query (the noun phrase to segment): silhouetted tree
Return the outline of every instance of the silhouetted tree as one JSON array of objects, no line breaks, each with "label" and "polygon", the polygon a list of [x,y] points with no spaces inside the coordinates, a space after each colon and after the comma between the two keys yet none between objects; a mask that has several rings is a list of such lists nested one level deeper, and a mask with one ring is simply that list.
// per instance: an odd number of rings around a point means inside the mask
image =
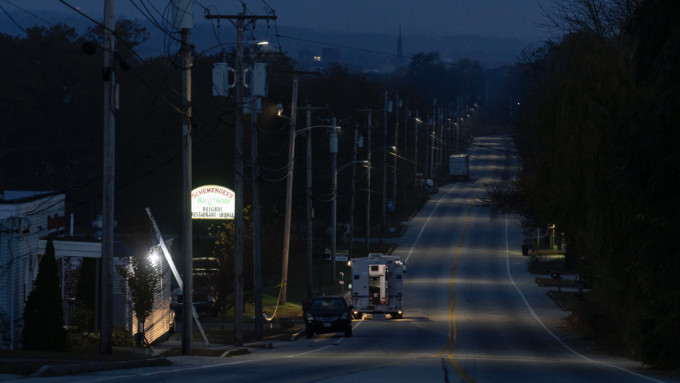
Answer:
[{"label": "silhouetted tree", "polygon": [[[153,311],[154,298],[155,292],[161,278],[161,274],[151,260],[145,256],[136,254],[130,257],[130,261],[128,267],[117,265],[116,268],[119,273],[126,282],[129,290],[133,306],[133,310],[141,326],[141,331],[137,339],[138,343],[144,338],[144,325],[146,320]],[[127,291],[124,285],[120,287],[124,294]]]},{"label": "silhouetted tree", "polygon": [[60,284],[53,242],[49,239],[45,249],[45,253],[40,262],[34,289],[29,296],[24,311],[23,348],[52,351],[64,351],[67,346],[66,333],[64,327],[63,309]]}]

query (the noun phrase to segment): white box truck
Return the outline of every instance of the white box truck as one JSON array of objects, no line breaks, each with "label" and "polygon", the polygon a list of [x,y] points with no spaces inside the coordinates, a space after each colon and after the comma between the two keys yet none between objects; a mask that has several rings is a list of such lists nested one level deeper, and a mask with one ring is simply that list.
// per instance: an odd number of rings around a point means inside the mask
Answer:
[{"label": "white box truck", "polygon": [[469,154],[455,154],[449,156],[449,177],[452,179],[460,179],[469,180]]},{"label": "white box truck", "polygon": [[368,257],[352,259],[352,272],[353,276],[352,287],[352,300],[354,308],[353,314],[355,318],[360,319],[366,314],[382,313],[389,314],[392,319],[403,318],[403,276],[406,271],[406,266],[401,257],[388,255],[380,253],[369,253]]}]

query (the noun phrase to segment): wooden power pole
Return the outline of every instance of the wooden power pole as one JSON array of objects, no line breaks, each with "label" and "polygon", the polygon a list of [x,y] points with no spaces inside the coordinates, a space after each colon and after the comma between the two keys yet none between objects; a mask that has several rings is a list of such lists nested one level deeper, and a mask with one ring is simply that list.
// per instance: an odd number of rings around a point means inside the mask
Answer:
[{"label": "wooden power pole", "polygon": [[237,107],[236,114],[235,149],[235,198],[234,263],[233,273],[235,293],[234,304],[234,345],[239,347],[243,345],[243,232],[244,221],[243,216],[243,180],[244,158],[244,131],[242,119],[244,100],[244,86],[243,82],[244,64],[244,32],[247,25],[258,20],[275,20],[277,16],[271,15],[260,16],[254,15],[247,15],[244,3],[244,11],[235,15],[205,15],[206,19],[225,19],[231,21],[236,28],[237,36],[237,52],[235,73],[235,95]]}]

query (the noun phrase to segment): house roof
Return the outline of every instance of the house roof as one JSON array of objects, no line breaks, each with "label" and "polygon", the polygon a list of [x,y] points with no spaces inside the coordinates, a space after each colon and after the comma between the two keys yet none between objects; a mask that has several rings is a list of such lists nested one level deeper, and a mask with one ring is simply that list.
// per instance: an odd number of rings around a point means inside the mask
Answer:
[{"label": "house roof", "polygon": [[17,203],[31,201],[36,199],[43,198],[47,196],[60,193],[53,191],[40,191],[18,190],[4,190],[4,199],[0,200],[0,204],[5,203]]}]

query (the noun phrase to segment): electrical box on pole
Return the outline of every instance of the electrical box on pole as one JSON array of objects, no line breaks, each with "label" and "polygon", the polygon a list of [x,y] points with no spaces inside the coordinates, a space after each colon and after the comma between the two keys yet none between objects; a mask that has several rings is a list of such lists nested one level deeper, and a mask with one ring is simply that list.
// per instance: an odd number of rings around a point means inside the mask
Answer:
[{"label": "electrical box on pole", "polygon": [[227,63],[219,62],[214,64],[212,71],[212,78],[213,82],[212,93],[213,96],[218,96],[227,97],[229,94],[229,90],[235,86],[234,69],[228,66]]}]

